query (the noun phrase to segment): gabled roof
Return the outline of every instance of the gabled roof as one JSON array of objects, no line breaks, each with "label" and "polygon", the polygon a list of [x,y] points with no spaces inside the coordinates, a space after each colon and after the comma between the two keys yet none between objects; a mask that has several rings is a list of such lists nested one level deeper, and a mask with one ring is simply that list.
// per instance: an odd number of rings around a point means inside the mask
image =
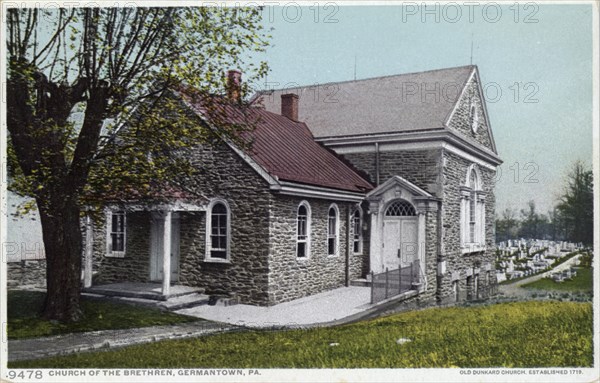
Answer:
[{"label": "gabled roof", "polygon": [[[249,125],[252,129],[241,133],[244,140],[250,144],[248,148],[241,149],[253,161],[277,180],[289,181],[297,183],[362,193],[370,190],[374,187],[334,153],[315,141],[311,132],[305,123],[295,122],[286,117],[255,107],[241,107],[231,103],[221,103],[219,107],[221,116],[231,124]],[[191,103],[192,109],[206,119],[208,114],[199,103]]]},{"label": "gabled roof", "polygon": [[447,118],[452,112],[466,83],[476,67],[471,65],[460,67],[342,82],[259,92],[254,100],[261,103],[267,111],[278,113],[281,109],[281,94],[294,93],[299,95],[299,120],[306,122],[314,136],[318,139],[322,138],[383,133],[417,131],[437,129],[444,129]]}]

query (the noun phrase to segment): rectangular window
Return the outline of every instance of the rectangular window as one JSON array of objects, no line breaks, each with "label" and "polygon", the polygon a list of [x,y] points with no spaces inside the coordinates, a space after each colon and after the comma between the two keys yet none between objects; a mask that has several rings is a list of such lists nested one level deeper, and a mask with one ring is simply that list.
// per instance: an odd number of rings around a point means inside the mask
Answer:
[{"label": "rectangular window", "polygon": [[306,257],[306,242],[298,242],[297,247],[297,257],[303,258],[301,257]]},{"label": "rectangular window", "polygon": [[305,257],[306,255],[307,228],[307,216],[298,215],[298,228],[297,239],[298,243],[297,250],[297,257]]},{"label": "rectangular window", "polygon": [[125,253],[126,230],[125,217],[125,212],[121,211],[116,211],[109,214],[108,233],[108,251],[106,255],[116,257],[123,257]]},{"label": "rectangular window", "polygon": [[476,240],[475,236],[476,230],[476,198],[475,193],[472,193],[470,201],[470,205],[469,212],[470,210],[469,225],[469,242],[473,244]]},{"label": "rectangular window", "polygon": [[362,233],[360,212],[357,210],[354,215],[353,220],[353,252],[356,253],[360,253],[361,251]]},{"label": "rectangular window", "polygon": [[335,215],[333,216],[330,215],[328,219],[328,255],[335,255],[336,253],[336,243],[337,239],[336,228],[336,219]]}]

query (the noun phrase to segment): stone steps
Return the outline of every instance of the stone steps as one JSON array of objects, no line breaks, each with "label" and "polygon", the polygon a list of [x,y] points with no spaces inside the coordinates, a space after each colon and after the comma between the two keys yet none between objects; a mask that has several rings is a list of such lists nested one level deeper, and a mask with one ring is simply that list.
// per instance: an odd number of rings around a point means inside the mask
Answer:
[{"label": "stone steps", "polygon": [[208,305],[210,296],[200,293],[194,293],[192,294],[181,295],[176,297],[171,297],[167,300],[160,303],[158,306],[167,310],[172,311],[204,305]]}]

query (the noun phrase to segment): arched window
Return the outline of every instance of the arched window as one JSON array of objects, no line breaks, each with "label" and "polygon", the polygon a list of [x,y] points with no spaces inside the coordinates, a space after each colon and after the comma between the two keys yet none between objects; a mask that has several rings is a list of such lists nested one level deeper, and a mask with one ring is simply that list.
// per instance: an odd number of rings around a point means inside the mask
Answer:
[{"label": "arched window", "polygon": [[461,203],[461,241],[463,253],[478,251],[482,251],[485,246],[485,194],[483,191],[481,178],[478,167],[474,163],[467,171],[467,176],[465,186],[461,187],[461,192],[462,196]]},{"label": "arched window", "polygon": [[339,246],[339,211],[336,204],[332,204],[329,209],[328,214],[328,225],[327,240],[328,246],[328,255],[337,255]]},{"label": "arched window", "polygon": [[353,226],[353,253],[361,253],[362,251],[362,212],[360,208],[358,208],[354,211],[353,218],[353,222],[352,220]]},{"label": "arched window", "polygon": [[225,201],[216,200],[209,207],[207,217],[207,235],[206,260],[219,262],[228,261],[230,252],[230,211],[228,206]]},{"label": "arched window", "polygon": [[385,212],[385,216],[415,216],[416,212],[414,206],[408,202],[404,200],[397,200],[389,205]]},{"label": "arched window", "polygon": [[307,201],[303,201],[298,207],[297,216],[297,258],[305,258],[309,256],[310,252],[310,206]]}]

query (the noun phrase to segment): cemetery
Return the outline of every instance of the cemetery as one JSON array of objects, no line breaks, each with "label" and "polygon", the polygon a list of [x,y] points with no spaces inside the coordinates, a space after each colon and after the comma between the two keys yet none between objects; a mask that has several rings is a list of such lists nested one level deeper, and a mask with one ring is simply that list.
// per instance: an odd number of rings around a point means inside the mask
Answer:
[{"label": "cemetery", "polygon": [[[556,241],[536,239],[525,239],[511,239],[498,243],[496,254],[496,273],[498,282],[508,281],[541,273],[548,270],[564,261],[583,249],[583,244],[564,241]],[[562,280],[571,278],[575,275],[569,270],[565,270],[552,277],[562,281]]]}]

